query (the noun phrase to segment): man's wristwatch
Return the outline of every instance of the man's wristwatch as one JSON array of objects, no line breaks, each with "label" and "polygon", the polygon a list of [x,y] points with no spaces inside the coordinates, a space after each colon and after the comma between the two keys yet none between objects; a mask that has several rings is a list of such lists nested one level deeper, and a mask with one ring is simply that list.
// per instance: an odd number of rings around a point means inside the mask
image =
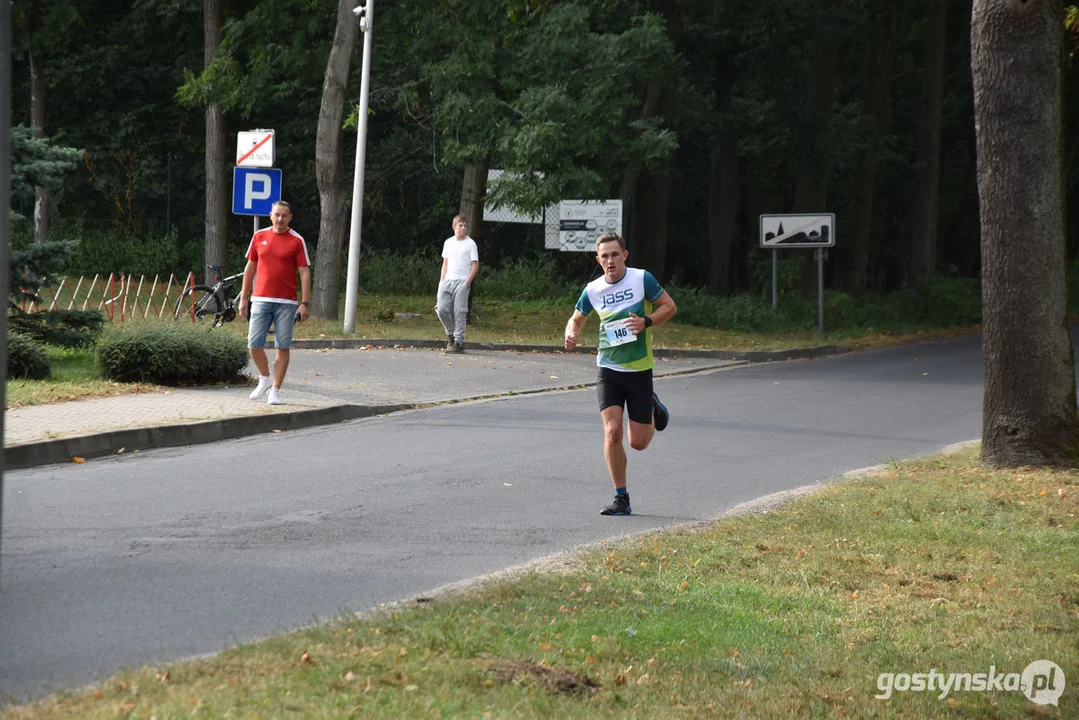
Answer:
[{"label": "man's wristwatch", "polygon": [[303,301],[300,303],[302,306],[309,307],[310,307],[311,303],[308,301]]},{"label": "man's wristwatch", "polygon": [[649,316],[644,316],[644,318],[645,328],[649,328],[653,326],[653,322],[651,317]]}]

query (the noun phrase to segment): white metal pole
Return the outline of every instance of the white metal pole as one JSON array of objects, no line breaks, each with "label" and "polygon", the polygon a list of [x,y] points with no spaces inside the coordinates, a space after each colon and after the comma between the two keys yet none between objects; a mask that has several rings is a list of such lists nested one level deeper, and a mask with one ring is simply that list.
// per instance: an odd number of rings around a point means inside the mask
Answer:
[{"label": "white metal pole", "polygon": [[360,105],[358,112],[357,147],[356,151],[349,246],[347,265],[347,274],[344,319],[344,333],[354,333],[358,287],[358,282],[361,242],[363,187],[368,106],[369,81],[373,24],[373,8],[374,0],[366,0],[365,13],[359,20],[361,31],[364,35],[361,77]]},{"label": "white metal pole", "polygon": [[[0,297],[9,298],[9,256],[10,222],[7,216],[11,197],[11,171],[13,160],[10,138],[12,99],[12,43],[11,26],[12,12],[11,3],[0,0],[0,140],[0,196],[3,200],[5,217],[0,222]],[[7,312],[0,315],[0,372],[7,377]],[[0,447],[0,522],[3,516],[3,476],[4,462],[3,449]],[[4,385],[0,385],[0,406],[4,405],[6,389]],[[4,416],[0,414],[0,438],[4,435]]]}]

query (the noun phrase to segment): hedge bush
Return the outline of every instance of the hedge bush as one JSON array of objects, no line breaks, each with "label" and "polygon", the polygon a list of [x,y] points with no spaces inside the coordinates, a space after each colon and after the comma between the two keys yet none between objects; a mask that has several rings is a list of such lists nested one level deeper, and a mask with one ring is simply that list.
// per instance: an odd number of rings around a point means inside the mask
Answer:
[{"label": "hedge bush", "polygon": [[[399,254],[366,250],[360,266],[360,283],[366,292],[383,295],[435,296],[439,282],[442,259],[433,249],[406,254]],[[509,261],[498,267],[485,264],[481,257],[473,298],[480,300],[512,298],[526,294],[531,298],[560,297],[577,286],[559,272],[554,259],[548,255]]]},{"label": "hedge bush", "polygon": [[27,335],[14,331],[9,331],[7,337],[7,377],[37,380],[48,379],[51,375],[51,363],[44,347]]},{"label": "hedge bush", "polygon": [[8,320],[9,327],[36,340],[37,342],[52,346],[71,348],[91,346],[103,332],[105,319],[99,310],[53,310],[27,314],[19,312],[9,315]]},{"label": "hedge bush", "polygon": [[201,385],[224,383],[239,380],[248,363],[248,352],[243,338],[224,330],[177,323],[123,329],[107,334],[98,344],[98,356],[103,378],[122,382],[141,382],[172,386]]},{"label": "hedge bush", "polygon": [[[967,326],[981,322],[980,287],[977,281],[959,278],[941,278],[922,288],[854,296],[836,290],[826,290],[823,297],[825,329],[829,332],[856,332],[869,328],[888,331]],[[718,297],[699,289],[671,286],[670,291],[678,306],[678,313],[673,321],[737,332],[781,332],[816,329],[818,320],[817,297],[803,298],[793,294],[781,298],[775,311],[771,306],[770,294],[766,297],[748,294]]]}]

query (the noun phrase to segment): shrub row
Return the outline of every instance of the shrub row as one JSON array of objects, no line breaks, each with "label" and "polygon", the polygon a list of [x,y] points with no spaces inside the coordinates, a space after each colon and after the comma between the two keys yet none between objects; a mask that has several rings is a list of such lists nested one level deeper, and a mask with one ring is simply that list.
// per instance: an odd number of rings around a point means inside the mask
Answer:
[{"label": "shrub row", "polygon": [[87,347],[93,344],[103,331],[105,319],[102,313],[96,310],[53,310],[34,313],[14,313],[8,316],[8,327],[31,338],[40,343],[68,348],[79,347]]},{"label": "shrub row", "polygon": [[[891,293],[872,293],[857,297],[841,292],[827,290],[824,294],[824,322],[827,332],[839,332],[873,328],[879,330],[900,330],[933,327],[963,327],[981,322],[981,300],[979,284],[972,279],[938,279],[922,289],[907,289]],[[713,296],[694,288],[670,287],[670,291],[679,308],[675,322],[740,332],[777,332],[816,328],[818,321],[818,300],[788,296],[781,299],[776,310],[772,309],[770,298],[753,295],[739,295],[724,298]]]},{"label": "shrub row", "polygon": [[49,378],[51,374],[51,364],[45,349],[42,345],[29,336],[17,331],[9,331],[7,335],[7,378],[42,380]]},{"label": "shrub row", "polygon": [[107,379],[123,382],[141,382],[177,386],[223,383],[238,380],[247,366],[248,355],[245,341],[241,337],[225,331],[182,323],[176,323],[119,330],[104,337],[98,344],[98,356],[103,376]]},{"label": "shrub row", "polygon": [[[435,251],[413,253],[405,255],[374,251],[365,252],[360,268],[360,283],[367,292],[382,295],[436,295],[442,259]],[[511,261],[499,268],[481,264],[480,272],[476,279],[476,298],[505,299],[527,294],[531,299],[565,295],[569,286],[566,280],[557,270],[554,259],[549,255]]]}]

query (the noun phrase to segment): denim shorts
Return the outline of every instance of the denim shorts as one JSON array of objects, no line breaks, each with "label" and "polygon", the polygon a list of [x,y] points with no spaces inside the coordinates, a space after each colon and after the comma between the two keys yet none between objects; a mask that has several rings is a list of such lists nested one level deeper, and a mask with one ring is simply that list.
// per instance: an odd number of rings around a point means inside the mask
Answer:
[{"label": "denim shorts", "polygon": [[299,307],[294,303],[259,301],[251,301],[249,315],[248,348],[265,348],[265,340],[272,323],[275,337],[274,339],[275,349],[289,349],[291,345],[294,322]]}]

